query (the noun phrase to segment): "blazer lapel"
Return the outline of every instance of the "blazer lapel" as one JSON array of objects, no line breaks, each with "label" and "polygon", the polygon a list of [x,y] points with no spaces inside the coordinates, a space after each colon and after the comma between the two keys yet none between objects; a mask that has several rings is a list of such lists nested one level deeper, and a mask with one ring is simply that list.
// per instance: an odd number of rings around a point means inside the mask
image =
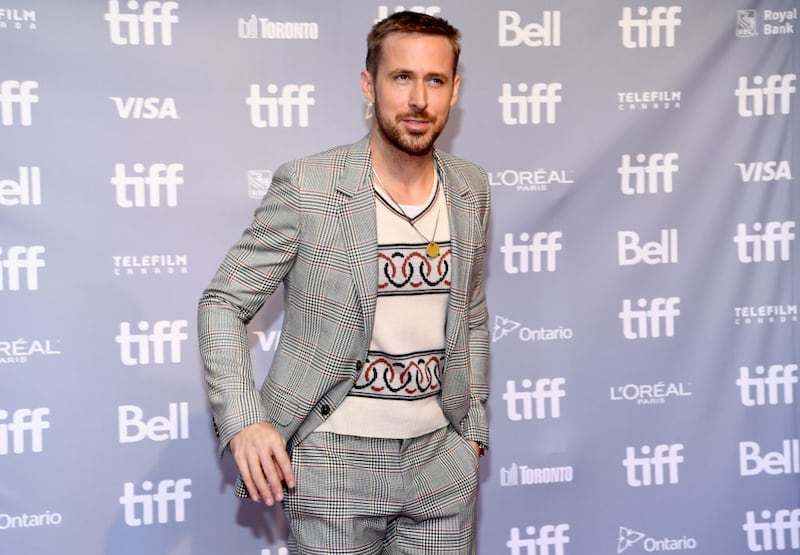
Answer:
[{"label": "blazer lapel", "polygon": [[369,134],[365,138],[349,147],[345,154],[344,167],[340,181],[337,185],[337,191],[344,196],[341,206],[340,221],[357,293],[359,297],[363,313],[365,329],[369,335],[373,327],[377,297],[378,269],[377,260],[378,248],[374,196],[369,173],[371,165],[368,146]]},{"label": "blazer lapel", "polygon": [[443,184],[447,201],[450,226],[451,248],[451,284],[446,325],[447,349],[448,354],[453,351],[460,335],[459,331],[455,326],[464,321],[463,314],[467,309],[468,295],[468,285],[470,278],[471,267],[469,263],[470,257],[467,246],[474,241],[473,236],[475,232],[474,209],[470,202],[469,189],[461,177],[446,166],[434,150],[434,154]]}]

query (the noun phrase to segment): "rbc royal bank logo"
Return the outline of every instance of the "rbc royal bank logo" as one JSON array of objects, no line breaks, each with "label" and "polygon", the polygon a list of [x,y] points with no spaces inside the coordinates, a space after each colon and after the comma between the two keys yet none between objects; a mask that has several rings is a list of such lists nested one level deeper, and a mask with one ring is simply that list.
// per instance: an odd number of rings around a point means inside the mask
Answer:
[{"label": "rbc royal bank logo", "polygon": [[[795,30],[794,26],[798,18],[798,12],[797,8],[792,8],[794,9],[779,11],[767,9],[763,10],[762,18],[763,20],[762,34],[767,35],[782,35],[793,34]],[[737,10],[736,23],[736,37],[743,38],[751,38],[759,35],[758,28],[758,11],[753,9]]]},{"label": "rbc royal bank logo", "polygon": [[120,2],[116,0],[108,0],[108,11],[103,18],[109,23],[110,40],[113,44],[122,46],[133,45],[159,45],[168,46],[172,45],[172,29],[179,19],[174,13],[178,6],[178,2],[170,1],[145,1],[129,0],[124,3],[129,12],[120,11]]}]

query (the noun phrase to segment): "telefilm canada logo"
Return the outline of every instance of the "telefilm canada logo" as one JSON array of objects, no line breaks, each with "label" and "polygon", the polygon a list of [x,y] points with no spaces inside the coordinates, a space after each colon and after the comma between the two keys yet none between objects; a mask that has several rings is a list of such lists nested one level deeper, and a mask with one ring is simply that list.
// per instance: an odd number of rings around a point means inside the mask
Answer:
[{"label": "telefilm canada logo", "polygon": [[117,276],[170,276],[188,274],[188,255],[184,254],[148,254],[146,255],[115,255],[111,257],[113,262],[113,273]]},{"label": "telefilm canada logo", "polygon": [[629,527],[620,526],[618,531],[617,552],[618,555],[626,552],[632,548],[631,554],[643,551],[648,553],[674,551],[687,551],[697,549],[697,541],[694,537],[683,536],[679,538],[655,538]]},{"label": "telefilm canada logo", "polygon": [[36,10],[15,8],[0,8],[0,30],[23,31],[28,30],[32,31],[37,29],[36,15]]},{"label": "telefilm canada logo", "polygon": [[645,90],[643,91],[622,91],[616,93],[617,99],[617,107],[619,111],[659,111],[680,109],[682,100],[682,91],[678,90]]},{"label": "telefilm canada logo", "polygon": [[737,325],[752,325],[775,324],[794,323],[798,322],[798,305],[794,304],[781,304],[779,305],[761,305],[739,306],[733,308],[734,314],[734,323]]}]

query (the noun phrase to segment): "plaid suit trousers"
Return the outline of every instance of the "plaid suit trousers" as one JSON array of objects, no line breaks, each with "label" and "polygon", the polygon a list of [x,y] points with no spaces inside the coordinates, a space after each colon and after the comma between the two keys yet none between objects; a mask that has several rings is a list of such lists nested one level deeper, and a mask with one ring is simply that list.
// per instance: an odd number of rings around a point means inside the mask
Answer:
[{"label": "plaid suit trousers", "polygon": [[472,446],[448,425],[427,435],[405,440],[348,436],[327,432],[313,432],[292,449],[292,462],[296,475],[296,488],[285,492],[283,504],[292,532],[289,542],[290,553],[300,555],[468,555],[474,554],[475,516],[478,487],[478,458]]}]

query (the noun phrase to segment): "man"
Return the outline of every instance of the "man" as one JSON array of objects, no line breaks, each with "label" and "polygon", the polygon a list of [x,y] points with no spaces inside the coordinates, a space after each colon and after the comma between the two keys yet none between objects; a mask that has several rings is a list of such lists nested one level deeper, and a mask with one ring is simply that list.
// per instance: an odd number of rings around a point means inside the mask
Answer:
[{"label": "man", "polygon": [[[230,251],[199,302],[200,343],[221,454],[229,445],[241,473],[236,493],[270,505],[282,501],[291,528],[290,551],[303,554],[466,554],[474,552],[474,527],[479,457],[488,443],[487,402],[488,335],[483,270],[489,202],[488,180],[482,169],[433,148],[458,94],[459,31],[440,18],[403,11],[376,24],[369,34],[366,70],[361,73],[361,91],[375,109],[371,132],[360,141],[281,166],[248,229]],[[245,326],[282,282],[286,289],[281,341],[259,393],[254,385]]]}]

